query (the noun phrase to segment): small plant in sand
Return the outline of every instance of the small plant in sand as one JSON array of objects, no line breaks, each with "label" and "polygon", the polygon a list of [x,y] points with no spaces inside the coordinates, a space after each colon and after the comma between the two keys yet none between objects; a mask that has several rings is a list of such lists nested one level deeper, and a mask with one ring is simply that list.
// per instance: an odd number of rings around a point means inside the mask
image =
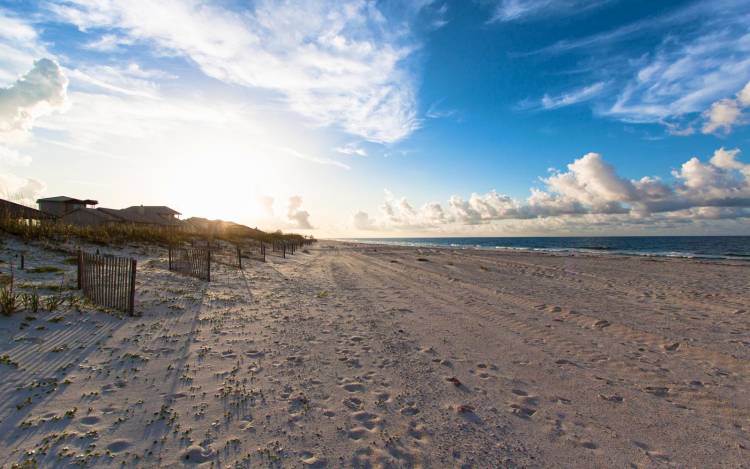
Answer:
[{"label": "small plant in sand", "polygon": [[56,311],[63,303],[64,299],[62,295],[53,295],[45,298],[45,309],[50,312]]},{"label": "small plant in sand", "polygon": [[40,297],[35,289],[30,293],[24,293],[21,298],[25,309],[34,313],[37,313],[40,307],[41,301]]},{"label": "small plant in sand", "polygon": [[13,314],[18,310],[19,302],[19,295],[13,291],[12,282],[9,286],[3,287],[0,291],[0,314],[7,316],[11,316]]},{"label": "small plant in sand", "polygon": [[12,360],[9,356],[9,355],[5,354],[5,355],[0,356],[0,364],[6,365],[11,367],[14,368],[18,368],[18,363]]}]

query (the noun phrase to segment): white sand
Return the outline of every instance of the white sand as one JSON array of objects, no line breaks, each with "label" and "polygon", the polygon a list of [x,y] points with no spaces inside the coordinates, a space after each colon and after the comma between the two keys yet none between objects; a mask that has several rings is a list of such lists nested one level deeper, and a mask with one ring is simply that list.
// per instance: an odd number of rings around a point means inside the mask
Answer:
[{"label": "white sand", "polygon": [[[741,466],[749,460],[750,264],[599,256],[570,256],[365,246],[323,242],[287,260],[269,258],[269,264],[246,261],[244,272],[221,265],[209,284],[167,272],[164,251],[131,248],[124,251],[139,257],[137,308],[144,316],[125,319],[87,307],[40,313],[21,330],[27,311],[0,320],[0,353],[19,366],[0,364],[0,467],[35,459],[43,467],[66,467],[81,462],[93,467],[269,467],[678,467]],[[31,247],[27,266],[61,265],[67,254]],[[20,273],[21,282],[59,283],[60,274],[36,274]],[[6,242],[2,259],[21,248],[17,242]],[[68,265],[67,283],[73,282],[73,267]]]}]

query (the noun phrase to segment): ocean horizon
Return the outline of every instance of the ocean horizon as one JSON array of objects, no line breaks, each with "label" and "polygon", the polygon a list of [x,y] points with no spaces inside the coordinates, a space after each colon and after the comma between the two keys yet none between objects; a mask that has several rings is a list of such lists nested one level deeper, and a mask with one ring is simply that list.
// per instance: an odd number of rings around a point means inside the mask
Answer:
[{"label": "ocean horizon", "polygon": [[389,238],[339,238],[340,241],[415,247],[429,247],[475,249],[520,250],[558,252],[570,252],[603,253],[619,255],[637,255],[646,256],[741,260],[750,262],[750,236],[605,236],[595,237],[573,236],[557,236],[555,237],[411,237]]}]

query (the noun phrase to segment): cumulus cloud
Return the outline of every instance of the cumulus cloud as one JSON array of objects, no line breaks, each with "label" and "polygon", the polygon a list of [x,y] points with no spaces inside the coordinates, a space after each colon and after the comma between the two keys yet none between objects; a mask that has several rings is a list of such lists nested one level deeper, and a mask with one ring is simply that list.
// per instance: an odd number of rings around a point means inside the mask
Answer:
[{"label": "cumulus cloud", "polygon": [[301,196],[296,195],[289,198],[287,210],[287,217],[289,221],[293,223],[294,228],[301,229],[314,229],[309,220],[310,213],[301,209],[303,202]]},{"label": "cumulus cloud", "polygon": [[452,196],[445,205],[433,201],[416,210],[405,198],[397,198],[387,190],[381,209],[385,226],[396,229],[433,229],[450,225],[483,225],[500,221],[548,219],[547,226],[572,218],[603,223],[607,220],[635,224],[657,219],[670,221],[715,218],[740,218],[750,216],[750,165],[739,160],[739,150],[719,148],[706,163],[694,157],[673,172],[673,181],[668,183],[656,177],[646,176],[635,180],[622,177],[597,153],[589,153],[568,164],[566,172],[553,170],[549,176],[540,179],[544,188],[531,188],[531,194],[524,202],[494,191],[483,194],[473,194],[467,199],[457,195]]},{"label": "cumulus cloud", "polygon": [[722,99],[713,103],[709,109],[703,113],[705,121],[702,129],[703,133],[715,133],[722,130],[726,135],[732,130],[733,126],[742,123],[742,108],[750,105],[750,80],[737,94],[735,99]]},{"label": "cumulus cloud", "polygon": [[20,177],[10,173],[0,173],[0,198],[13,201],[28,206],[35,206],[37,198],[45,191],[46,185],[41,181],[34,179]]},{"label": "cumulus cloud", "polygon": [[363,231],[373,231],[378,229],[374,221],[369,217],[368,213],[362,211],[358,211],[358,212],[354,214],[352,221],[355,229]]},{"label": "cumulus cloud", "polygon": [[[190,58],[206,75],[229,83],[268,90],[281,95],[292,110],[324,125],[336,125],[348,132],[376,142],[394,142],[407,136],[420,125],[416,115],[416,81],[408,60],[419,46],[409,26],[419,13],[419,8],[404,8],[404,18],[387,18],[375,3],[358,0],[335,1],[258,1],[248,9],[233,11],[221,5],[202,2],[169,0],[157,3],[141,0],[123,2],[111,0],[96,1],[72,0],[63,4],[54,4],[49,7],[59,20],[75,24],[79,29],[114,28],[130,42],[152,46],[159,53],[177,54]],[[127,44],[121,39],[107,38],[94,46],[101,48]],[[149,21],[143,21],[143,11],[149,11]],[[430,1],[419,3],[427,7]]]},{"label": "cumulus cloud", "polygon": [[273,208],[274,198],[270,196],[257,196],[257,200],[262,210],[264,215],[269,217],[273,216],[274,212]]},{"label": "cumulus cloud", "polygon": [[57,63],[49,59],[41,59],[34,62],[33,68],[7,88],[0,89],[0,140],[13,140],[31,129],[36,119],[64,108],[67,101],[67,90],[68,80]]}]

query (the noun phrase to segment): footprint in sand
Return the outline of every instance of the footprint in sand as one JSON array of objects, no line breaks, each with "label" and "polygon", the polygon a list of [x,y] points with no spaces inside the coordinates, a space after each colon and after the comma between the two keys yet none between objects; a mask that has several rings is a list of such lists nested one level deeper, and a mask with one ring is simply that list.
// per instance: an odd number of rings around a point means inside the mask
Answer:
[{"label": "footprint in sand", "polygon": [[350,409],[354,410],[358,410],[362,408],[364,404],[362,400],[355,397],[352,397],[345,399],[342,401],[343,405]]},{"label": "footprint in sand", "polygon": [[408,402],[406,406],[400,410],[401,414],[410,416],[415,415],[420,412],[419,408],[412,402]]},{"label": "footprint in sand", "polygon": [[87,416],[80,419],[78,421],[84,425],[88,425],[88,426],[97,424],[101,420],[99,417],[95,416]]},{"label": "footprint in sand", "polygon": [[509,408],[510,412],[519,417],[527,420],[537,413],[538,397],[530,395],[524,390],[520,389],[514,389],[510,392],[517,396],[516,401],[518,402],[510,403]]},{"label": "footprint in sand", "polygon": [[111,452],[117,453],[122,451],[130,447],[131,443],[126,440],[115,440],[105,448]]},{"label": "footprint in sand", "polygon": [[307,467],[314,468],[322,468],[327,466],[327,462],[325,458],[320,457],[310,452],[304,451],[300,453],[300,459],[303,465]]},{"label": "footprint in sand", "polygon": [[201,446],[196,445],[192,445],[185,449],[181,454],[181,460],[186,463],[195,464],[199,464],[205,462],[209,460],[213,457],[215,453],[212,448],[204,448]]},{"label": "footprint in sand", "polygon": [[347,383],[343,385],[342,384],[342,388],[349,392],[354,393],[364,392],[366,390],[365,386],[361,383],[355,382],[351,382],[353,383]]},{"label": "footprint in sand", "polygon": [[357,411],[352,414],[352,416],[355,420],[359,421],[362,426],[369,430],[373,430],[377,426],[381,424],[382,420],[378,415],[369,412],[363,411]]}]

